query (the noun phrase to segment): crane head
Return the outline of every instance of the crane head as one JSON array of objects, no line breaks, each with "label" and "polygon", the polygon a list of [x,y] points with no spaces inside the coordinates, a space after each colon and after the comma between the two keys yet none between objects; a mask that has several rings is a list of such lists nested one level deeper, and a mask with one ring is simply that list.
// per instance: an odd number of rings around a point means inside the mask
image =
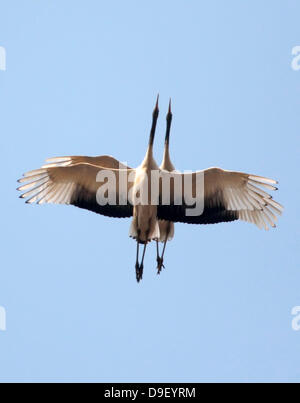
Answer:
[{"label": "crane head", "polygon": [[171,125],[172,119],[172,115],[173,117],[171,110],[171,99],[170,97],[168,112],[166,117],[167,125],[166,130],[165,143],[169,144],[169,138]]},{"label": "crane head", "polygon": [[159,95],[158,93],[157,98],[155,108],[154,107],[152,118],[152,125],[150,134],[149,145],[152,146],[153,144],[155,134],[157,119],[158,119],[159,111],[158,105],[159,99]]}]

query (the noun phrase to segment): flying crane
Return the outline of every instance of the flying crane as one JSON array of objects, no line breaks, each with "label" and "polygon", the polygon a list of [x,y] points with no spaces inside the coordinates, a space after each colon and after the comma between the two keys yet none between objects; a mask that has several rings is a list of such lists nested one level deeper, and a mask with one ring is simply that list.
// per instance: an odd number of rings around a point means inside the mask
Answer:
[{"label": "flying crane", "polygon": [[[194,224],[211,224],[241,220],[252,223],[268,231],[269,226],[274,227],[278,215],[282,214],[283,206],[274,200],[267,190],[277,190],[275,180],[260,176],[239,172],[229,171],[214,167],[191,173],[182,173],[175,170],[169,156],[169,138],[172,116],[170,104],[168,110],[164,158],[160,168],[155,161],[153,155],[153,146],[159,110],[157,99],[152,118],[152,123],[147,151],[141,165],[134,169],[122,164],[113,157],[105,155],[96,157],[78,156],[57,157],[46,160],[47,164],[38,169],[28,172],[18,181],[22,184],[17,189],[22,192],[21,198],[26,199],[26,203],[43,203],[66,204],[89,210],[105,216],[117,218],[132,218],[129,235],[137,241],[137,249],[135,269],[137,282],[143,278],[144,259],[147,245],[153,240],[164,242],[162,255],[157,254],[158,273],[163,266],[163,255],[167,241],[174,235],[174,222]],[[158,173],[158,184],[157,191],[152,191],[152,173]],[[201,211],[196,214],[187,214],[193,206],[202,205]],[[143,245],[142,258],[139,262],[139,245]]]}]

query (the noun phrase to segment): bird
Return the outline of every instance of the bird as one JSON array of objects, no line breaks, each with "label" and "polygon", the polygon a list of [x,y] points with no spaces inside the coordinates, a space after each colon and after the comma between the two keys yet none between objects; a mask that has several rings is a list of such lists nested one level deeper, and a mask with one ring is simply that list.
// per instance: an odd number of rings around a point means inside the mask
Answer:
[{"label": "bird", "polygon": [[[147,245],[152,241],[163,240],[165,249],[166,242],[172,235],[172,226],[177,222],[192,224],[212,224],[242,220],[268,230],[269,226],[276,227],[277,216],[282,214],[283,206],[272,198],[267,190],[274,191],[278,182],[272,179],[256,175],[213,167],[193,172],[183,172],[175,171],[169,157],[168,145],[172,116],[170,102],[167,118],[164,159],[159,169],[153,155],[153,146],[159,113],[158,96],[152,115],[152,122],[147,151],[142,163],[136,168],[132,168],[107,155],[95,157],[81,156],[70,156],[49,158],[41,168],[26,173],[17,181],[22,184],[16,189],[22,192],[20,197],[28,203],[51,203],[73,205],[105,216],[119,218],[132,218],[129,234],[136,242],[136,256],[135,271],[137,283],[143,278],[144,260]],[[139,246],[144,245],[141,261],[139,257]],[[163,252],[158,263],[163,264]],[[152,186],[154,182],[158,187]]]},{"label": "bird", "polygon": [[[159,172],[159,168],[153,156],[153,145],[157,121],[159,113],[158,102],[159,96],[157,96],[156,104],[152,116],[152,123],[148,146],[144,159],[140,165],[136,168],[135,177],[135,181],[133,187],[133,217],[130,228],[129,235],[137,241],[136,267],[136,279],[138,283],[143,277],[144,260],[147,244],[153,240],[157,240],[160,236],[157,215],[157,208],[158,200],[156,200],[157,204],[151,203],[152,196],[151,189],[149,189],[150,183],[148,179],[153,171]],[[144,244],[141,262],[139,264],[139,245]],[[134,197],[138,195],[143,198],[143,195],[147,195],[147,199],[140,203]]]},{"label": "bird", "polygon": [[[159,240],[156,240],[157,256],[157,273],[160,274],[161,270],[164,266],[163,262],[166,245],[167,241],[170,241],[174,236],[174,223],[170,221],[163,220],[159,220],[159,224],[160,236]],[[170,98],[168,112],[166,118],[166,128],[164,150],[163,158],[159,169],[167,171],[171,172],[176,170],[171,160],[169,150],[169,139],[172,119],[171,104],[171,100]],[[161,257],[159,254],[159,241],[163,243],[163,247]]]},{"label": "bird", "polygon": [[[159,111],[158,105],[159,97],[158,95],[153,113],[148,147],[142,163],[135,169],[126,166],[113,157],[106,155],[96,157],[80,156],[71,156],[48,158],[41,168],[26,173],[17,182],[22,183],[29,182],[20,186],[16,190],[23,192],[20,197],[30,204],[34,203],[41,204],[45,203],[68,204],[107,216],[120,218],[133,217],[130,229],[130,236],[137,241],[136,270],[136,278],[138,282],[142,279],[146,246],[151,240],[159,238],[159,229],[157,217],[157,205],[150,204],[151,192],[150,192],[145,204],[133,205],[138,194],[146,193],[145,189],[148,185],[147,179],[153,169],[159,172],[159,168],[153,157],[153,145]],[[116,191],[114,203],[101,204],[97,198],[97,192],[101,187],[105,187],[105,178],[109,177],[110,172],[114,174],[116,180],[115,187]],[[139,244],[144,245],[141,262],[139,263]],[[132,196],[131,203],[127,195],[131,190]],[[121,187],[121,176],[126,180]]]}]

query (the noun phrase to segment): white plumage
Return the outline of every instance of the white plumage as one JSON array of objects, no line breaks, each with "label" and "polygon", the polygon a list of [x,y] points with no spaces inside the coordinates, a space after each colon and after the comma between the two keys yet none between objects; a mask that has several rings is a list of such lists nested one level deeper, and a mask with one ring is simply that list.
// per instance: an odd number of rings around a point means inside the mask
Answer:
[{"label": "white plumage", "polygon": [[[69,204],[111,217],[133,217],[130,229],[130,235],[137,240],[137,250],[136,277],[138,281],[142,278],[144,257],[147,244],[152,240],[164,242],[164,248],[168,240],[172,239],[174,232],[174,222],[178,222],[194,224],[209,224],[233,221],[238,219],[255,224],[259,228],[268,229],[276,226],[277,216],[282,214],[283,206],[274,200],[268,192],[277,190],[276,181],[265,177],[240,172],[228,171],[214,167],[192,173],[182,173],[175,171],[169,155],[169,135],[172,115],[170,108],[167,117],[167,125],[164,158],[159,169],[154,159],[152,151],[158,112],[158,99],[154,110],[148,150],[142,164],[136,169],[129,168],[111,156],[88,157],[84,156],[73,156],[49,158],[42,168],[28,172],[19,181],[22,185],[17,189],[22,192],[21,198],[26,199],[26,203],[39,203]],[[124,205],[123,201],[129,195],[124,193],[119,186],[121,176],[126,178],[127,191],[135,193],[136,187],[143,185],[145,176],[149,176],[153,170],[159,170],[161,186],[165,179],[170,181],[170,203],[166,206],[162,201],[162,191],[161,187],[158,196],[157,205],[151,205],[150,194],[146,205],[133,205],[128,201]],[[109,171],[114,171],[116,179],[116,205],[98,205],[96,196],[99,188],[104,183],[96,180],[98,173],[105,173]],[[194,216],[186,215],[186,209],[191,207],[183,197],[187,179],[192,185],[193,195],[196,195],[196,183],[199,176],[203,177],[204,191],[204,208],[202,214]],[[139,243],[144,244],[142,262],[138,263]],[[174,183],[181,183],[182,193],[178,194],[178,188],[174,187]],[[159,272],[163,265],[162,260],[158,254],[158,266]],[[177,205],[179,200],[182,205]]]}]

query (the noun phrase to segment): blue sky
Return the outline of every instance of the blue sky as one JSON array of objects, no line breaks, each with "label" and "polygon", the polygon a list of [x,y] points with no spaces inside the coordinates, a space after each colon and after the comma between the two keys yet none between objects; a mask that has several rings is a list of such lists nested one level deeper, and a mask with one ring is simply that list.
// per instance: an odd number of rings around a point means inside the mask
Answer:
[{"label": "blue sky", "polygon": [[[291,309],[300,304],[299,231],[299,182],[300,72],[291,68],[293,46],[300,45],[299,2],[295,1],[130,1],[0,1],[0,45],[6,49],[6,71],[0,71],[1,221],[0,305],[6,309],[8,330],[0,333],[0,381],[167,381],[300,381],[300,332],[293,331]],[[28,206],[18,199],[16,180],[26,171],[39,167],[47,157],[66,155],[94,155],[109,154],[136,167],[144,158],[155,97],[160,92],[160,115],[155,143],[156,162],[161,160],[168,99],[172,97],[174,114],[171,138],[171,155],[177,169],[201,169],[214,166],[268,176],[280,180],[276,199],[286,207],[276,229],[266,232],[243,222],[205,226],[175,225],[175,239],[167,245],[164,272],[158,277],[155,270],[155,244],[147,251],[143,281],[137,285],[134,272],[135,244],[128,236],[130,221],[110,219],[68,206]]]}]

